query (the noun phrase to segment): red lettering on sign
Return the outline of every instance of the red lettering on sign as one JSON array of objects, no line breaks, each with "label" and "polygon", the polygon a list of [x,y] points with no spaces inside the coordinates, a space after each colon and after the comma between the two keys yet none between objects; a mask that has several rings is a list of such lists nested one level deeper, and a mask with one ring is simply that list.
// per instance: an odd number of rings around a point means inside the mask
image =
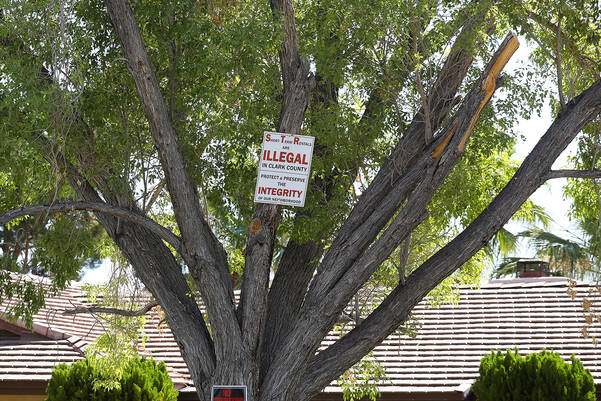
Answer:
[{"label": "red lettering on sign", "polygon": [[231,389],[224,389],[223,391],[223,395],[226,397],[231,397]]},{"label": "red lettering on sign", "polygon": [[300,140],[300,138],[298,137],[294,137],[294,144],[298,144]]},{"label": "red lettering on sign", "polygon": [[257,191],[259,195],[270,195],[274,196],[293,197],[301,198],[302,192],[304,191],[298,190],[293,190],[280,188],[268,187],[259,187]]},{"label": "red lettering on sign", "polygon": [[268,134],[266,136],[266,140],[268,143],[271,139],[271,136],[272,135]]},{"label": "red lettering on sign", "polygon": [[282,162],[293,163],[297,164],[308,165],[307,158],[306,154],[287,152],[281,152],[268,150],[264,150],[263,156],[263,160],[266,161]]}]

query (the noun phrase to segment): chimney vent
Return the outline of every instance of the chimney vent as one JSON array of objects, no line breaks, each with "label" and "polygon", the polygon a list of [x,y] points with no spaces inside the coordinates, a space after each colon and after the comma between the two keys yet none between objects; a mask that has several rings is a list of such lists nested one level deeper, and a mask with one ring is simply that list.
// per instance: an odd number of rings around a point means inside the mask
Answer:
[{"label": "chimney vent", "polygon": [[533,277],[546,277],[550,276],[549,262],[544,261],[540,260],[530,259],[522,259],[517,262],[517,274],[518,278]]}]

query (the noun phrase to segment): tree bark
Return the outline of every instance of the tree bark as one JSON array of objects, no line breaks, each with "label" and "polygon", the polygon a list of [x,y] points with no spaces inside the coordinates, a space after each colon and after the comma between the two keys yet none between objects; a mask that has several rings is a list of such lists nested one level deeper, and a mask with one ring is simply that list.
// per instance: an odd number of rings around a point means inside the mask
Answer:
[{"label": "tree bark", "polygon": [[[117,217],[103,213],[99,213],[95,216],[132,266],[137,275],[165,311],[170,328],[179,346],[193,381],[198,387],[198,392],[201,400],[210,394],[210,378],[215,368],[216,360],[213,342],[199,308],[183,275],[178,262],[159,237],[152,232],[136,224],[124,223]],[[49,140],[44,137],[37,137],[35,142],[50,163],[57,163],[65,173],[69,183],[77,195],[86,202],[97,204],[103,201],[97,192],[85,177],[72,165],[65,160],[60,153],[55,150]],[[100,176],[95,177],[103,191],[103,197],[106,201],[119,205],[120,208],[129,209],[136,213],[140,213],[131,196],[113,193]]]},{"label": "tree bark", "polygon": [[[410,310],[430,290],[476,253],[544,180],[560,176],[585,176],[581,173],[551,171],[552,162],[585,124],[598,115],[601,109],[601,91],[599,82],[568,104],[510,182],[481,215],[455,239],[428,260],[395,289],[375,311],[354,330],[317,355],[319,345],[353,295],[401,242],[427,217],[427,205],[462,156],[478,117],[501,82],[499,74],[516,47],[515,37],[509,35],[455,113],[448,117],[458,103],[456,94],[472,62],[471,51],[463,44],[486,19],[486,9],[466,21],[430,93],[426,107],[419,111],[369,188],[364,192],[321,261],[323,243],[319,238],[304,244],[290,243],[269,294],[269,275],[282,207],[260,203],[247,232],[246,258],[240,302],[236,310],[225,252],[203,216],[195,184],[189,176],[172,119],[164,100],[132,10],[127,0],[104,0],[145,112],[165,176],[181,238],[145,217],[129,194],[111,191],[106,175],[98,174],[89,182],[71,165],[62,160],[69,182],[82,202],[24,209],[16,213],[72,210],[76,208],[92,210],[164,310],[201,399],[209,400],[211,384],[247,384],[251,401],[306,401],[355,363],[406,319]],[[283,93],[277,131],[300,134],[306,109],[316,84],[308,62],[300,55],[292,0],[269,0],[277,27],[284,32],[283,44],[279,53]],[[163,240],[174,246],[182,255],[200,289],[210,316],[211,336],[177,261]],[[378,118],[378,108],[390,106],[392,100],[375,91],[368,101],[359,128]],[[333,173],[323,185],[329,185],[339,178]],[[424,142],[425,131],[438,134]],[[590,172],[588,178],[599,176]]]},{"label": "tree bark", "polygon": [[[278,205],[266,204],[259,204],[250,225],[247,238],[245,264],[238,315],[240,319],[245,345],[248,349],[252,367],[250,392],[252,398],[258,400],[262,368],[261,361],[263,343],[268,306],[268,288],[276,234],[280,219],[282,207]],[[271,0],[270,4],[276,26],[284,32],[284,41],[279,53],[283,90],[279,121],[276,131],[289,134],[300,134],[305,114],[316,81],[310,71],[308,62],[300,55],[292,0]]]},{"label": "tree bark", "polygon": [[204,219],[196,190],[189,176],[176,133],[160,89],[152,63],[147,53],[131,7],[127,0],[106,0],[105,5],[127,61],[127,67],[134,80],[150,129],[151,134],[164,172],[176,219],[182,236],[183,252],[187,254],[188,266],[199,287],[206,306],[213,331],[228,334],[214,337],[214,345],[217,362],[212,377],[223,384],[239,384],[250,381],[249,364],[244,362],[250,357],[243,346],[242,332],[236,318],[233,292],[226,255],[223,248]]}]

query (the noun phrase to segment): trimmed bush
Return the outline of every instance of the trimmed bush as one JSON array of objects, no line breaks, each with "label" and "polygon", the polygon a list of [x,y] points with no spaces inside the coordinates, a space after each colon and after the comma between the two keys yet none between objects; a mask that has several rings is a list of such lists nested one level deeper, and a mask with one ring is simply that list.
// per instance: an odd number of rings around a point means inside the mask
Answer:
[{"label": "trimmed bush", "polygon": [[523,357],[516,352],[508,351],[504,354],[500,351],[485,356],[481,361],[478,377],[472,388],[479,401],[592,401],[596,400],[595,388],[592,376],[577,358],[571,356],[571,364],[566,363],[557,353],[543,350],[542,352]]},{"label": "trimmed bush", "polygon": [[48,401],[177,401],[178,393],[174,387],[163,362],[158,363],[153,360],[135,357],[128,362],[119,378],[114,378],[100,369],[98,363],[93,359],[83,359],[71,365],[61,364],[55,368],[47,388]]}]

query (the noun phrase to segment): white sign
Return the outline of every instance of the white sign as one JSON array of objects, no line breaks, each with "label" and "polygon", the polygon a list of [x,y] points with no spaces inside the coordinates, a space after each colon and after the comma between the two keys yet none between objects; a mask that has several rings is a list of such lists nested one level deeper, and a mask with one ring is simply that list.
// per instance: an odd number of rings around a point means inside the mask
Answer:
[{"label": "white sign", "polygon": [[307,187],[310,175],[310,169],[315,137],[271,132],[265,132],[259,162],[258,174],[254,201],[260,203],[267,203],[300,207],[304,206]]}]

